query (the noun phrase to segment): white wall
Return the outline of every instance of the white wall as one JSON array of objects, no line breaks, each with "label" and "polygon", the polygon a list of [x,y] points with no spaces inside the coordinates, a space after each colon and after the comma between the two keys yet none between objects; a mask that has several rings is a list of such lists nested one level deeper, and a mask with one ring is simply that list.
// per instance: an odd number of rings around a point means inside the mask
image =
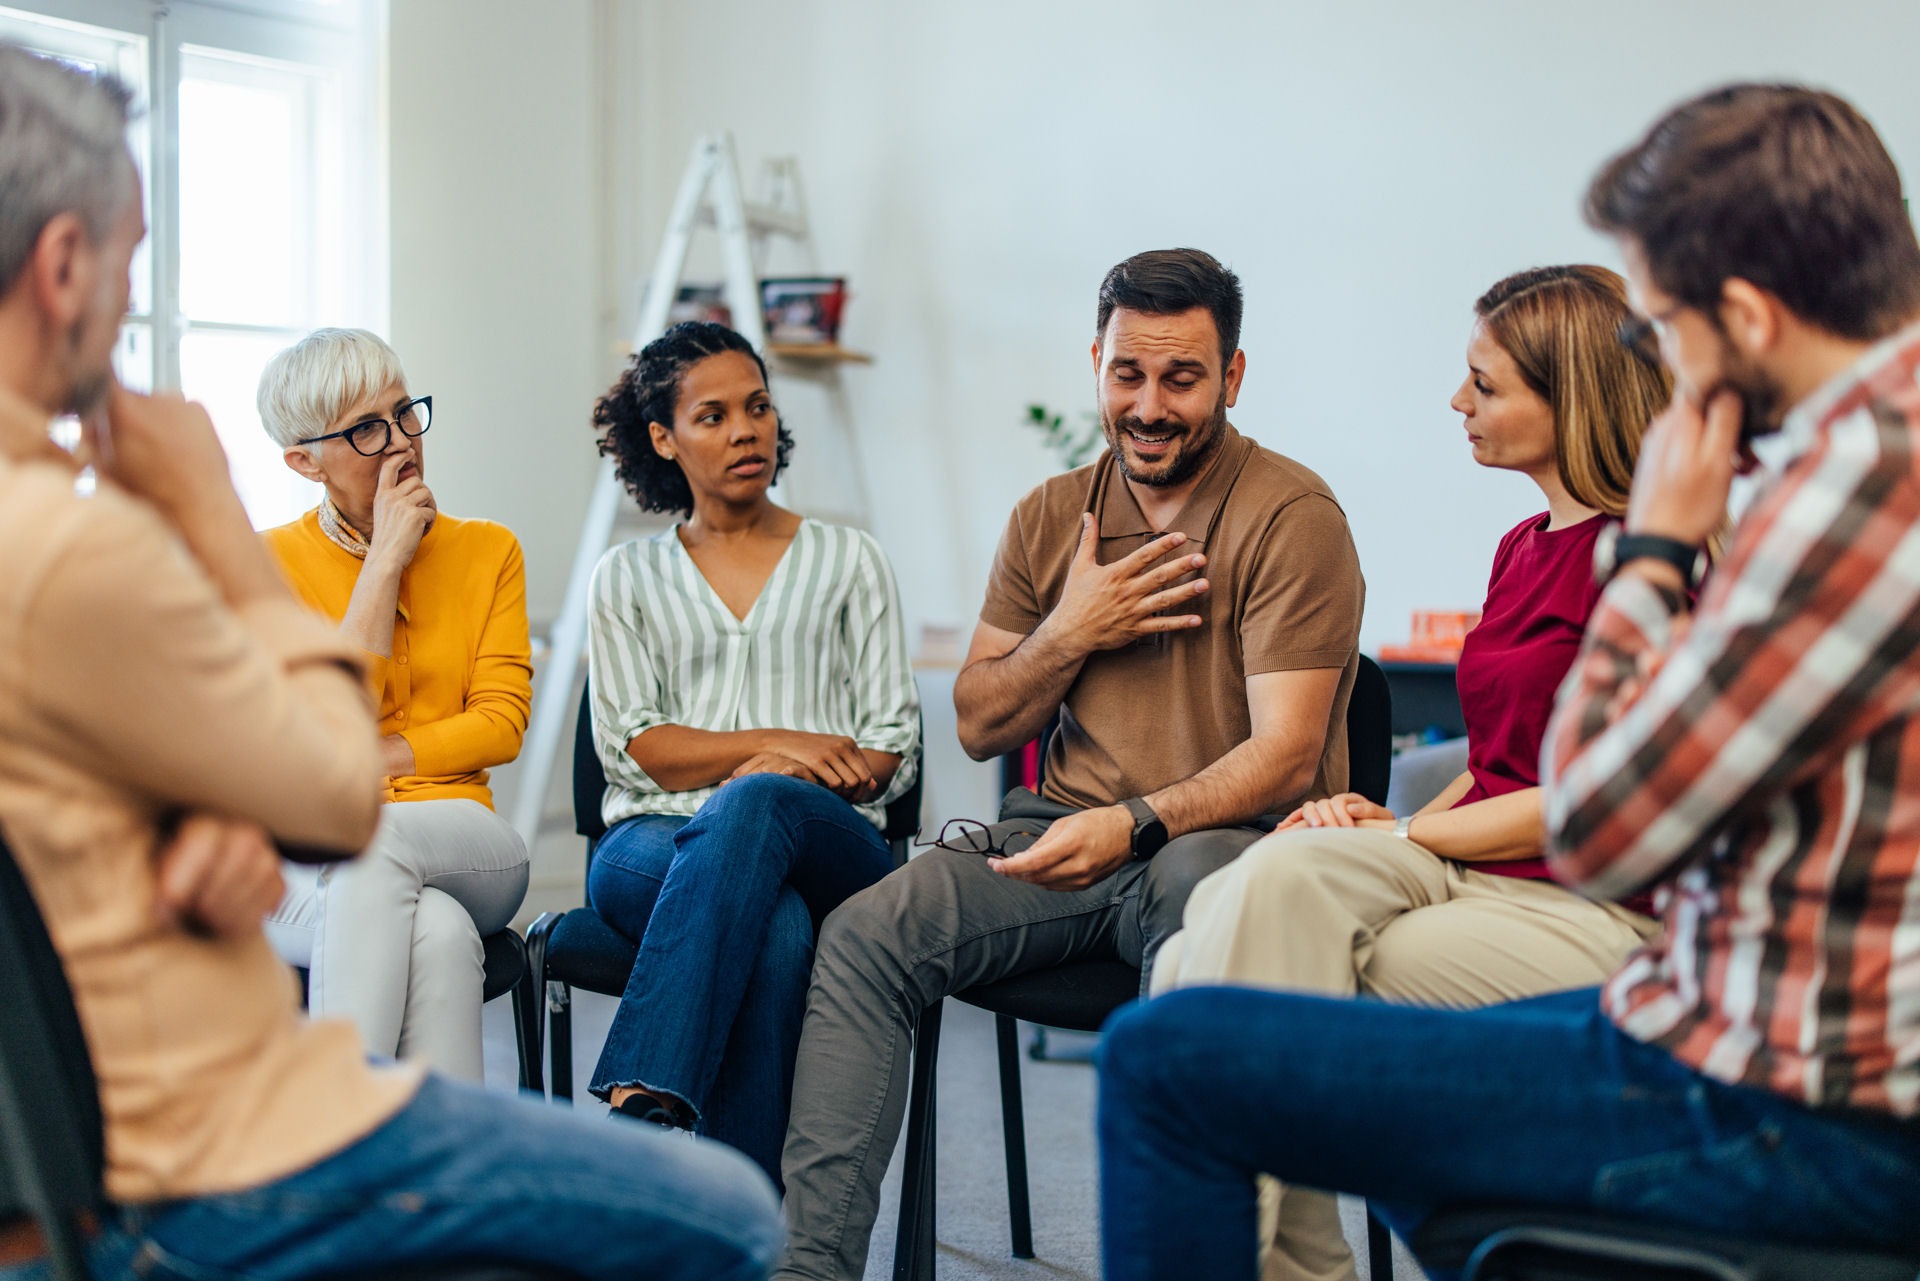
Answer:
[{"label": "white wall", "polygon": [[416,393],[435,395],[435,423],[427,442],[427,477],[445,511],[500,520],[519,532],[527,554],[530,611],[542,621],[558,609],[596,459],[589,408],[618,363],[603,338],[598,303],[603,253],[599,228],[606,187],[597,149],[602,114],[595,81],[596,13],[587,0],[392,0],[390,38],[392,340]]},{"label": "white wall", "polygon": [[[1348,508],[1369,582],[1366,645],[1403,637],[1411,608],[1476,606],[1497,535],[1539,505],[1525,479],[1475,469],[1447,401],[1459,378],[1472,298],[1501,274],[1532,264],[1614,256],[1579,220],[1578,200],[1593,169],[1675,99],[1730,77],[1797,77],[1841,89],[1873,117],[1909,175],[1920,169],[1920,98],[1910,70],[1920,25],[1914,0],[1624,0],[1604,5],[1405,0],[1342,4],[1212,0],[976,0],[952,6],[868,0],[392,0],[393,331],[414,382],[439,397],[431,475],[450,509],[507,520],[527,545],[535,619],[556,609],[594,462],[586,413],[608,378],[685,155],[698,133],[732,129],[749,170],[764,155],[800,157],[824,269],[852,278],[846,340],[879,360],[848,373],[877,531],[897,561],[910,619],[971,623],[1005,511],[1055,465],[1018,418],[1035,399],[1072,411],[1093,404],[1087,354],[1096,284],[1111,262],[1142,248],[1194,243],[1224,258],[1246,282],[1249,376],[1236,424],[1323,473]],[[781,394],[802,446],[789,497],[800,507],[838,508],[841,456],[816,397],[788,387]]]},{"label": "white wall", "polygon": [[[1249,373],[1235,424],[1322,472],[1347,507],[1370,586],[1364,643],[1401,639],[1413,607],[1477,607],[1497,536],[1541,503],[1525,478],[1475,469],[1447,400],[1461,377],[1472,299],[1498,276],[1530,264],[1615,257],[1579,220],[1578,203],[1593,169],[1678,98],[1731,77],[1795,77],[1839,88],[1874,118],[1909,176],[1920,172],[1920,99],[1912,74],[1920,11],[1912,0],[1814,5],[1786,0],[1674,0],[1325,3],[981,0],[942,6],[873,0],[646,2],[640,39],[647,232],[657,232],[681,158],[698,132],[731,128],[745,158],[787,153],[801,158],[824,267],[853,282],[845,339],[878,355],[875,367],[851,373],[868,478],[882,498],[874,527],[896,560],[912,617],[971,622],[1006,509],[1055,465],[1017,420],[1033,399],[1071,410],[1093,404],[1087,353],[1096,285],[1109,264],[1138,249],[1191,243],[1217,254],[1243,276]],[[805,452],[815,425],[788,408]]]}]

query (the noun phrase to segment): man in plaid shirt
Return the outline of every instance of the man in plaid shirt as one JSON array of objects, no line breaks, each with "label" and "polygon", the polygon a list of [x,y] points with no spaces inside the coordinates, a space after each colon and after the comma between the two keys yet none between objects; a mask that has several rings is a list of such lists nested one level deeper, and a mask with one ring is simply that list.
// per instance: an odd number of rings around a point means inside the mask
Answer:
[{"label": "man in plaid shirt", "polygon": [[[1658,342],[1679,389],[1643,446],[1623,535],[1599,552],[1605,588],[1549,729],[1541,765],[1551,866],[1561,879],[1599,898],[1657,889],[1665,928],[1599,991],[1570,992],[1470,1013],[1217,989],[1187,990],[1133,1009],[1110,1028],[1102,1064],[1101,1125],[1107,1277],[1254,1276],[1253,1174],[1369,1196],[1405,1229],[1438,1206],[1495,1203],[1586,1209],[1746,1237],[1901,1248],[1920,1246],[1920,250],[1891,157],[1860,113],[1833,95],[1790,86],[1737,85],[1682,104],[1600,172],[1587,197],[1589,221],[1617,239],[1643,320],[1622,341]],[[1756,439],[1769,464],[1694,609],[1688,603],[1695,570]]]}]

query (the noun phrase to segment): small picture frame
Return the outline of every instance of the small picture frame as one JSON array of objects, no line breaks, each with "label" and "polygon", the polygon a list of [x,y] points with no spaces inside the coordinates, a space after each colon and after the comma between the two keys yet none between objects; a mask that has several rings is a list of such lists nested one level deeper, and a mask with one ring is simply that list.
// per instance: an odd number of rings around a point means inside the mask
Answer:
[{"label": "small picture frame", "polygon": [[668,325],[689,321],[711,322],[731,327],[733,323],[732,314],[725,300],[723,284],[718,282],[681,283],[668,314]]},{"label": "small picture frame", "polygon": [[769,342],[773,344],[830,346],[837,343],[846,296],[845,277],[791,277],[763,279],[761,283],[763,312]]}]

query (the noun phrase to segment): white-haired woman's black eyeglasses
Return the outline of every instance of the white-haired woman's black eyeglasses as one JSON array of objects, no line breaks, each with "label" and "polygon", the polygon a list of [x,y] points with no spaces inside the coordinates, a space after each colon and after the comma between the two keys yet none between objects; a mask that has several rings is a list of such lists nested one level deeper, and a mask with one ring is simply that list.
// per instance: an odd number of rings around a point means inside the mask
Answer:
[{"label": "white-haired woman's black eyeglasses", "polygon": [[370,419],[339,431],[297,441],[298,445],[308,445],[342,437],[358,454],[370,457],[383,453],[389,446],[392,430],[397,429],[407,438],[417,438],[429,429],[432,413],[432,399],[430,395],[416,398],[401,406],[392,420]]}]

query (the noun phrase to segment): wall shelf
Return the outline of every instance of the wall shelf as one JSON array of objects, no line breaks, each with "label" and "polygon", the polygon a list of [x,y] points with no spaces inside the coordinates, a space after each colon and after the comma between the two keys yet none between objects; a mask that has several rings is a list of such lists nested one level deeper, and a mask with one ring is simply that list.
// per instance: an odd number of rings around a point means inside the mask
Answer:
[{"label": "wall shelf", "polygon": [[835,344],[814,344],[770,343],[767,348],[768,353],[777,358],[809,362],[830,362],[872,364],[874,359],[871,354],[845,348]]}]

